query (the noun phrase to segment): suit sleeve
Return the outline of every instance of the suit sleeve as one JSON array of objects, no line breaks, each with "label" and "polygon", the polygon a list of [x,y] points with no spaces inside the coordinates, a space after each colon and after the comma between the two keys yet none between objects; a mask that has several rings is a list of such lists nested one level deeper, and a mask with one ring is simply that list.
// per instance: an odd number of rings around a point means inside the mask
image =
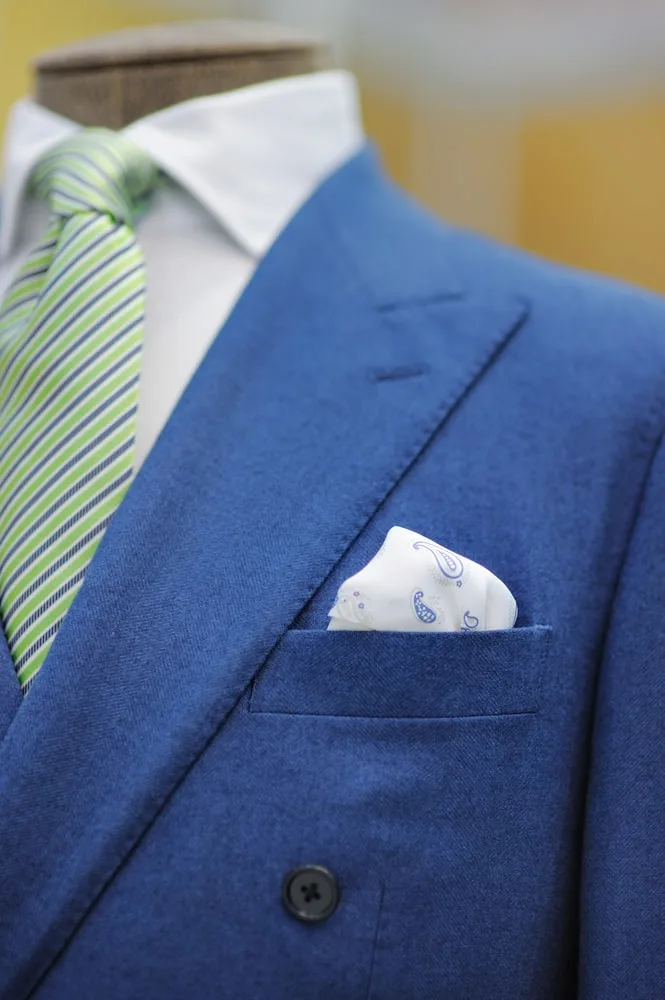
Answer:
[{"label": "suit sleeve", "polygon": [[599,676],[588,788],[581,889],[580,1000],[663,1000],[665,996],[665,446],[662,439],[652,465],[618,587]]}]

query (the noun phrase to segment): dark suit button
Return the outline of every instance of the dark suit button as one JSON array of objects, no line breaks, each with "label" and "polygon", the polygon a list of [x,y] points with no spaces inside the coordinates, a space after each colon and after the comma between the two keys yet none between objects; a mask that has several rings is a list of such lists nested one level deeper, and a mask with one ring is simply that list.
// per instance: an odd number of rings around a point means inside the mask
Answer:
[{"label": "dark suit button", "polygon": [[305,922],[316,922],[325,920],[332,915],[338,904],[339,890],[335,876],[325,867],[311,865],[296,868],[287,875],[283,884],[283,900],[290,913],[298,919]]}]

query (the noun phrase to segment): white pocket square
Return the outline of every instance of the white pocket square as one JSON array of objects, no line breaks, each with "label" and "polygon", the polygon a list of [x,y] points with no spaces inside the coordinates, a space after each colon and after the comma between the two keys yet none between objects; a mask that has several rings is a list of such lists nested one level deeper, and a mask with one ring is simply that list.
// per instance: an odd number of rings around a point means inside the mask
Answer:
[{"label": "white pocket square", "polygon": [[441,546],[425,537],[402,527],[392,527],[376,555],[360,572],[346,580],[339,589],[336,602],[329,614],[329,630],[422,631],[475,631],[511,629],[517,618],[516,601],[508,588],[486,568]]}]

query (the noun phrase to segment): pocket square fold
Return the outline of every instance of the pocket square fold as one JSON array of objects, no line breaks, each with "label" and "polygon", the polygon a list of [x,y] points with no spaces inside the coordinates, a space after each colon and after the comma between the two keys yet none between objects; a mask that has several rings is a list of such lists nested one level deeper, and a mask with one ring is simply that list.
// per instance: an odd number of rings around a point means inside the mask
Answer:
[{"label": "pocket square fold", "polygon": [[339,589],[336,601],[329,613],[329,630],[424,631],[464,632],[511,629],[517,618],[517,604],[509,589],[486,568],[443,547],[430,539],[404,528],[396,526],[390,529],[382,546],[372,560],[358,573],[346,580]]}]

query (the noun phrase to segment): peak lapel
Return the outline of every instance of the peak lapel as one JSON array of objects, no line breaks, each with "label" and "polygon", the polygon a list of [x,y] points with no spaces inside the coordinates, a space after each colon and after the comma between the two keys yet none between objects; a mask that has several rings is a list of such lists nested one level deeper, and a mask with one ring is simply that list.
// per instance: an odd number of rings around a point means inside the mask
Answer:
[{"label": "peak lapel", "polygon": [[[524,309],[511,299],[464,300],[450,273],[442,289],[442,234],[435,269],[424,245],[435,237],[383,180],[367,151],[333,177],[302,210],[275,245],[202,364],[112,522],[39,677],[0,745],[0,994],[7,1000],[25,996],[51,963],[139,837],[222,724],[278,639],[456,404],[516,328]],[[438,295],[433,309],[410,308],[408,300]]]}]

